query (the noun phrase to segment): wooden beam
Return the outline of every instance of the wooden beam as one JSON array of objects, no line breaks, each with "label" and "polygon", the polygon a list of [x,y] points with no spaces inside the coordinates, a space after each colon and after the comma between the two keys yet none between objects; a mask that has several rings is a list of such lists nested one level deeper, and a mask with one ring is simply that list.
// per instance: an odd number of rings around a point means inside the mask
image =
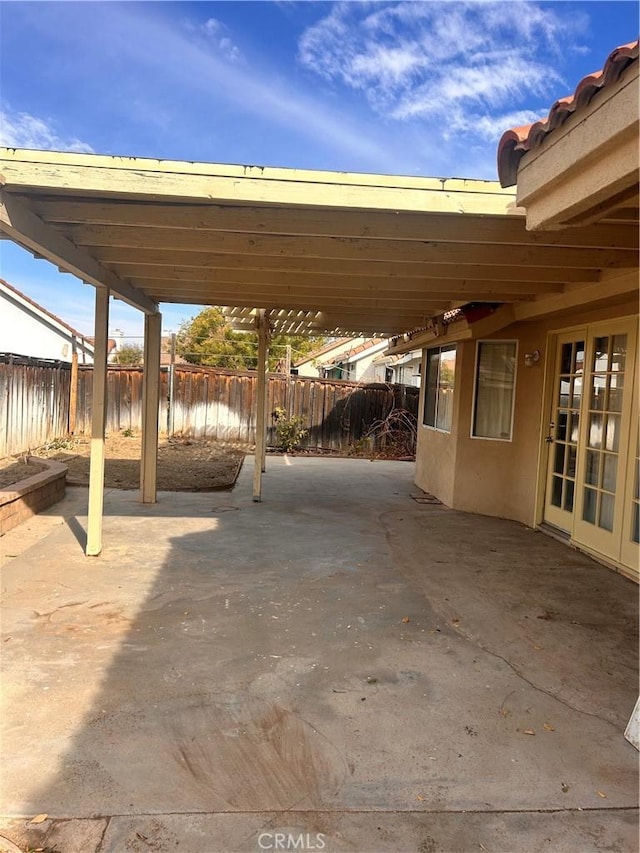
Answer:
[{"label": "wooden beam", "polygon": [[141,204],[134,202],[113,202],[95,199],[51,198],[40,199],[35,197],[32,208],[46,221],[66,224],[107,225],[242,232],[260,234],[353,237],[373,239],[424,240],[532,245],[541,244],[606,248],[638,248],[638,230],[631,225],[622,228],[611,225],[576,230],[570,229],[549,235],[527,232],[523,216],[501,217],[465,215],[462,222],[459,214],[406,213],[401,215],[384,211],[360,211],[311,208],[303,211],[283,208],[230,205]]},{"label": "wooden beam", "polygon": [[117,297],[140,310],[151,313],[157,310],[157,305],[141,292],[102,266],[88,253],[46,224],[21,201],[13,197],[4,190],[0,188],[0,230],[14,241],[30,251],[45,258],[64,270],[75,275],[82,280],[98,287],[108,286]]},{"label": "wooden beam", "polygon": [[[532,302],[540,297],[535,294],[522,294],[504,293],[500,291],[476,291],[471,294],[455,291],[448,293],[430,294],[426,291],[424,296],[411,295],[359,297],[345,295],[342,299],[318,296],[301,295],[297,292],[284,294],[266,290],[235,290],[205,289],[196,287],[169,291],[152,288],[148,290],[149,295],[160,302],[179,304],[184,297],[199,300],[203,305],[230,304],[237,304],[243,307],[254,307],[257,303],[272,308],[285,306],[295,310],[321,310],[339,305],[366,310],[373,308],[387,309],[398,308],[413,310],[423,307],[447,309],[450,302]],[[561,288],[553,292],[561,292]],[[541,295],[547,295],[544,290]]]},{"label": "wooden beam", "polygon": [[247,301],[253,299],[252,305],[261,304],[261,298],[277,299],[281,302],[297,299],[324,302],[330,304],[352,300],[353,304],[390,303],[422,304],[426,302],[440,302],[453,300],[474,301],[527,301],[546,294],[563,292],[563,286],[541,287],[537,292],[534,288],[515,290],[503,289],[498,282],[493,286],[440,288],[433,290],[426,287],[421,290],[376,290],[351,288],[343,290],[312,288],[280,288],[250,284],[246,285],[223,283],[212,285],[202,282],[178,282],[174,285],[151,283],[145,286],[145,292],[160,302],[179,298],[183,295],[201,296],[209,301],[217,299],[232,300],[240,296]]},{"label": "wooden beam", "polygon": [[[337,309],[352,309],[360,313],[375,311],[381,313],[391,310],[402,310],[410,313],[425,308],[447,310],[451,301],[460,301],[445,298],[441,293],[440,298],[431,299],[427,296],[422,299],[405,300],[401,299],[343,298],[323,298],[319,296],[299,296],[295,294],[285,295],[264,291],[258,291],[245,293],[240,290],[234,292],[208,291],[193,289],[187,289],[165,293],[153,291],[154,298],[166,303],[179,304],[185,297],[198,300],[203,304],[216,305],[220,304],[251,308],[259,304],[271,309],[280,308],[315,311]],[[507,300],[485,299],[479,301],[511,301],[523,298],[510,296]],[[535,299],[532,295],[529,300]],[[473,301],[468,298],[464,301]]]},{"label": "wooden beam", "polygon": [[497,182],[362,174],[184,162],[0,148],[0,173],[12,191],[27,191],[45,194],[58,193],[63,188],[66,195],[125,197],[134,200],[268,204],[406,211],[514,215],[515,197],[513,190],[503,190]]},{"label": "wooden beam", "polygon": [[92,407],[89,488],[86,556],[98,556],[102,550],[102,533],[104,490],[104,447],[106,412],[108,338],[109,292],[108,288],[98,287],[95,292],[94,355],[92,389]]},{"label": "wooden beam", "polygon": [[165,268],[151,265],[134,265],[122,269],[122,274],[145,290],[170,290],[199,283],[214,285],[217,290],[221,287],[251,289],[274,286],[279,290],[290,292],[312,291],[380,295],[392,295],[402,291],[415,294],[458,292],[472,294],[482,290],[497,290],[514,294],[530,294],[559,291],[564,286],[558,282],[545,282],[523,281],[519,278],[506,282],[497,282],[489,279],[479,280],[460,279],[407,278],[397,277],[372,279],[360,276],[338,275],[330,276],[309,272],[303,273],[245,270],[220,270],[182,266],[169,266]]},{"label": "wooden beam", "polygon": [[253,502],[260,502],[262,498],[262,478],[266,439],[266,400],[268,376],[268,313],[263,309],[259,309],[256,319],[258,338],[257,381],[256,410],[256,427],[254,461],[253,494]]},{"label": "wooden beam", "polygon": [[69,225],[64,227],[63,233],[79,247],[116,246],[143,249],[156,248],[252,255],[264,255],[322,259],[329,258],[377,261],[394,260],[397,256],[412,262],[484,265],[575,267],[580,268],[615,268],[631,266],[637,257],[637,251],[554,246],[506,246],[483,244],[424,241],[372,240],[357,238],[312,237],[306,238],[221,232],[210,233],[183,229],[132,228],[124,226]]},{"label": "wooden beam", "polygon": [[[442,263],[406,262],[401,255],[382,261],[368,261],[324,258],[320,264],[315,258],[307,259],[279,256],[229,254],[158,248],[152,249],[139,249],[124,247],[95,247],[91,252],[101,262],[119,274],[121,266],[129,268],[138,265],[174,266],[249,271],[285,271],[295,273],[311,273],[328,279],[336,275],[347,275],[352,277],[383,278],[393,277],[427,279],[442,279],[459,278],[461,273],[455,265]],[[596,281],[599,276],[599,269],[567,269],[563,267],[523,267],[522,266],[497,265],[465,266],[464,275],[467,280],[476,279],[547,282]]]},{"label": "wooden beam", "polygon": [[140,476],[140,494],[142,503],[155,503],[157,499],[157,471],[160,365],[161,343],[161,313],[144,315],[144,341],[142,427],[142,446]]},{"label": "wooden beam", "polygon": [[533,302],[514,306],[515,315],[517,320],[532,320],[542,316],[569,312],[577,308],[587,309],[590,305],[628,299],[635,300],[637,309],[638,285],[638,272],[636,268],[626,274],[587,286],[565,291],[561,294],[554,294],[539,298]]}]

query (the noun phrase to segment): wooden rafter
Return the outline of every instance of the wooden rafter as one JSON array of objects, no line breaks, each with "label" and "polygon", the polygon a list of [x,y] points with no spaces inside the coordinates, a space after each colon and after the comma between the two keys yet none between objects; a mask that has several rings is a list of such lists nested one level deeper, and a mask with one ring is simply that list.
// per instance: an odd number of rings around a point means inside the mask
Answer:
[{"label": "wooden rafter", "polygon": [[[0,167],[8,206],[25,215],[21,226],[4,227],[7,235],[89,282],[108,285],[112,292],[149,311],[160,302],[238,306],[241,323],[252,308],[264,309],[315,332],[394,335],[419,326],[445,310],[474,301],[511,304],[525,317],[544,312],[544,304],[565,304],[575,289],[591,299],[603,293],[602,277],[636,266],[638,235],[634,223],[619,222],[546,234],[527,232],[522,210],[515,205],[514,193],[493,182],[335,173],[148,160],[0,149]],[[33,240],[35,225],[47,239]],[[294,321],[285,311],[302,312]]]}]

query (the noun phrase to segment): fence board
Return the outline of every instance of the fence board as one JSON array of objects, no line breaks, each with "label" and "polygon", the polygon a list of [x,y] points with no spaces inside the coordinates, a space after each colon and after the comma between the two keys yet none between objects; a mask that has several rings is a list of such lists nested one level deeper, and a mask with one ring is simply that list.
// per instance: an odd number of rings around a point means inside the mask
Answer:
[{"label": "fence board", "polygon": [[[363,385],[343,380],[329,380],[273,374],[269,377],[268,440],[273,445],[277,439],[271,414],[277,406],[291,414],[300,416],[308,432],[302,447],[348,451],[375,422],[382,421],[393,408],[402,408],[417,417],[419,388],[376,384]],[[26,361],[10,363],[0,358],[0,456],[23,452],[68,433],[70,364]],[[236,441],[252,445],[255,435],[255,415],[253,409],[257,393],[257,378],[254,372],[176,365],[175,369],[174,432],[185,437]],[[139,430],[141,426],[143,370],[139,367],[108,366],[107,431]],[[91,427],[92,384],[93,372],[91,366],[81,366],[78,372],[78,404],[76,433],[89,435]],[[160,431],[165,432],[168,421],[168,369],[162,368],[159,413]]]},{"label": "fence board", "polygon": [[57,438],[62,438],[68,434],[69,418],[70,364],[63,362],[37,360],[0,354],[0,457],[25,453]]}]

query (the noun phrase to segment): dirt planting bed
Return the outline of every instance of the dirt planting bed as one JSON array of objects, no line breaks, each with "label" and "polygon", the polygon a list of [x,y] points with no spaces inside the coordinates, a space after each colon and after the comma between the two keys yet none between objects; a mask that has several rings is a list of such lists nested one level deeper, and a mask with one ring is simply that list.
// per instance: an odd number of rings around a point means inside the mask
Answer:
[{"label": "dirt planting bed", "polygon": [[[228,489],[234,484],[245,454],[250,450],[246,447],[230,443],[161,438],[159,443],[158,462],[158,489],[169,491],[210,491]],[[105,444],[105,484],[106,488],[139,489],[141,445],[140,435],[126,435],[115,433],[108,435]],[[87,437],[57,443],[36,451],[36,455],[62,461],[68,468],[67,484],[72,485],[88,485],[90,441]]]}]

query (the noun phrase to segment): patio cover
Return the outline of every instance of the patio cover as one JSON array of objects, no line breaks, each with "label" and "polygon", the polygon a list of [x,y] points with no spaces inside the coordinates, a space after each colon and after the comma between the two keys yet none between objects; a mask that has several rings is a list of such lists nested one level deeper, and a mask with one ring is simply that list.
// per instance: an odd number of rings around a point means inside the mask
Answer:
[{"label": "patio cover", "polygon": [[[492,302],[532,318],[554,301],[565,309],[598,296],[611,297],[612,285],[602,283],[609,273],[635,266],[639,233],[633,223],[615,222],[549,233],[527,233],[524,212],[516,207],[514,191],[486,181],[306,171],[0,148],[0,230],[3,235],[97,288],[92,469],[94,486],[90,491],[90,553],[101,548],[97,515],[101,512],[108,294],[145,311],[145,373],[147,377],[143,423],[142,500],[154,502],[157,429],[157,367],[160,345],[159,302],[225,305],[236,328],[259,327],[264,371],[260,369],[263,402],[267,339],[270,331],[357,336],[400,336],[468,302]],[[264,413],[257,409],[264,433]],[[407,336],[406,348],[417,347]]]}]

